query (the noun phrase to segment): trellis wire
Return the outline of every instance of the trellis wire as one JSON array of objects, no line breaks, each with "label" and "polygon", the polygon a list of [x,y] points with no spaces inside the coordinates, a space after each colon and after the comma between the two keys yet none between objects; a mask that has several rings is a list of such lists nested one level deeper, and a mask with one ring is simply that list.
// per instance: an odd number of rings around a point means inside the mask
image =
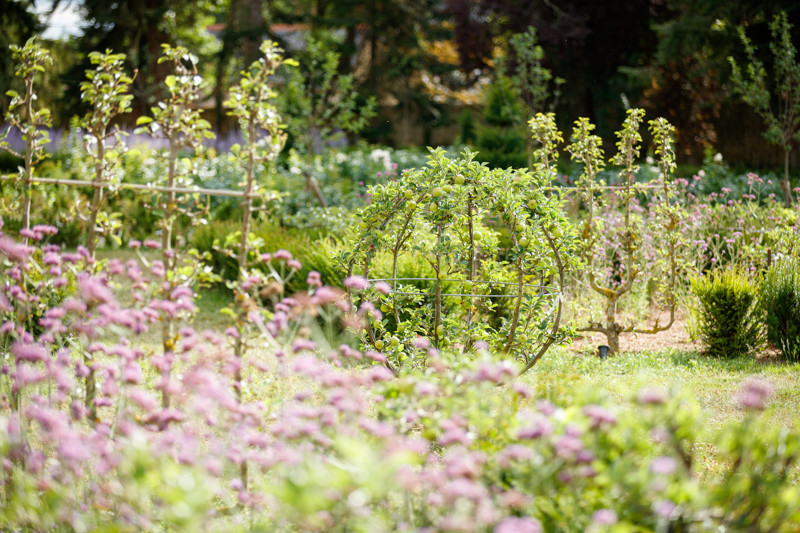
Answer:
[{"label": "trellis wire", "polygon": [[[367,280],[370,282],[386,282],[409,281],[434,281],[464,283],[467,282],[488,284],[495,285],[508,285],[519,286],[514,282],[509,282],[485,280],[471,280],[449,279],[427,278],[376,278]],[[517,294],[506,295],[502,294],[488,294],[490,295],[478,294],[442,293],[440,296],[479,298],[518,298]],[[524,287],[537,289],[540,296],[552,296],[558,293],[556,288],[543,285],[523,284]],[[429,296],[429,293],[419,292],[408,292],[393,290],[391,294],[419,296]]]},{"label": "trellis wire", "polygon": [[[244,198],[247,196],[243,191],[239,191],[227,189],[213,189],[190,187],[166,187],[144,184],[119,183],[119,184],[104,183],[86,180],[79,180],[31,177],[30,182],[37,183],[59,185],[102,188],[109,189],[126,189],[139,190],[147,192],[174,192],[178,194],[198,194],[216,196]],[[17,176],[2,175],[0,179],[5,180],[19,180]],[[261,194],[250,194],[249,197],[254,198],[259,198],[265,196]]]}]

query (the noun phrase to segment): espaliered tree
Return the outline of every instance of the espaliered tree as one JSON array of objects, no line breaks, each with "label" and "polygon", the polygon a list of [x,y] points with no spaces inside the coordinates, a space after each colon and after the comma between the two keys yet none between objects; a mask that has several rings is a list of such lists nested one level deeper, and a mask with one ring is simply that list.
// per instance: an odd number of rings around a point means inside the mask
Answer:
[{"label": "espaliered tree", "polygon": [[[658,284],[670,310],[670,320],[662,326],[657,318],[652,327],[639,327],[635,324],[620,323],[618,304],[625,295],[630,293],[646,268],[641,249],[645,224],[641,216],[633,209],[635,197],[641,191],[635,181],[642,138],[639,130],[644,118],[644,110],[631,108],[618,135],[617,153],[610,161],[619,167],[619,184],[615,189],[616,207],[621,213],[622,224],[617,228],[608,227],[599,208],[601,195],[605,188],[597,180],[598,173],[605,167],[602,139],[592,133],[596,127],[585,118],[576,121],[569,150],[574,160],[584,166],[578,185],[582,190],[587,206],[587,216],[580,231],[586,278],[591,289],[605,300],[605,323],[593,321],[577,330],[600,332],[606,336],[610,354],[619,352],[619,337],[621,333],[653,334],[668,329],[674,322],[676,301],[674,292],[679,265],[679,252],[680,244],[678,207],[673,202],[673,187],[669,178],[675,167],[672,135],[675,129],[662,117],[649,123],[660,174],[661,187],[654,201],[654,209],[661,246],[656,259],[648,272]],[[617,243],[622,257],[608,257],[609,251],[602,248],[600,237],[604,233]],[[613,276],[606,280],[609,265]]]},{"label": "espaliered tree", "polygon": [[[24,242],[28,242],[28,236],[24,234],[30,230],[30,218],[33,172],[35,165],[45,157],[44,146],[50,142],[48,127],[52,124],[51,111],[46,108],[37,108],[37,94],[35,88],[35,81],[38,73],[44,73],[46,68],[52,64],[52,58],[48,50],[42,47],[33,37],[22,47],[14,45],[10,47],[14,59],[17,64],[15,75],[22,79],[24,89],[22,95],[10,89],[6,94],[12,98],[6,118],[9,127],[2,137],[1,147],[24,160],[24,166],[20,168],[18,176],[22,184],[21,225]],[[25,143],[25,152],[19,152],[12,149],[5,139],[13,127],[21,133]]]},{"label": "espaliered tree", "polygon": [[125,74],[123,70],[125,54],[114,54],[109,49],[105,53],[91,52],[89,56],[91,63],[97,67],[86,72],[87,80],[81,83],[81,99],[91,105],[91,110],[77,123],[84,131],[84,148],[94,168],[94,190],[88,222],[87,249],[94,258],[97,241],[98,225],[104,192],[104,188],[108,186],[120,164],[126,148],[122,138],[123,134],[117,126],[111,126],[111,121],[116,117],[130,111],[133,96],[128,92],[133,79]]},{"label": "espaliered tree", "polygon": [[738,32],[747,57],[746,76],[741,67],[732,57],[728,57],[732,68],[732,82],[734,91],[740,94],[743,101],[757,112],[766,125],[765,137],[769,143],[780,145],[784,153],[784,176],[781,183],[786,208],[790,207],[793,202],[792,190],[789,175],[789,161],[794,142],[800,141],[800,64],[796,59],[797,52],[791,37],[791,27],[786,12],[777,13],[770,25],[772,39],[769,46],[774,58],[773,73],[774,79],[771,87],[768,78],[767,71],[762,61],[756,57],[756,48],[747,36],[744,27],[739,27]]},{"label": "espaliered tree", "polygon": [[[157,156],[166,160],[167,172],[159,205],[162,217],[160,246],[162,253],[164,282],[162,292],[162,300],[172,302],[186,291],[175,290],[182,286],[189,289],[198,273],[199,262],[182,254],[188,240],[185,234],[176,239],[174,229],[180,216],[191,226],[199,216],[194,197],[187,203],[179,204],[176,189],[180,185],[188,185],[187,178],[193,165],[193,155],[182,159],[180,151],[200,148],[204,140],[214,138],[210,123],[203,118],[196,105],[205,82],[196,70],[197,58],[182,47],[173,47],[164,43],[162,56],[158,63],[169,63],[173,72],[164,79],[169,96],[151,109],[152,117],[140,117],[137,121],[138,131],[148,130],[155,137],[167,138],[168,146],[166,153],[156,152]],[[161,365],[162,379],[162,403],[165,409],[170,406],[169,382],[174,351],[180,336],[175,332],[175,315],[166,311],[162,316],[162,340],[164,359]]]}]

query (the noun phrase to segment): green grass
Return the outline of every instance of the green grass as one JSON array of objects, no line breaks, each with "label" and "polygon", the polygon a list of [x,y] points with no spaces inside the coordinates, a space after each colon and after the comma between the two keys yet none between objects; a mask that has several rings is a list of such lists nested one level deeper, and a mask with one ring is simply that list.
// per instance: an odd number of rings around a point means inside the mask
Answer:
[{"label": "green grass", "polygon": [[564,349],[555,349],[545,356],[531,374],[522,378],[544,397],[561,403],[570,401],[578,389],[586,387],[605,391],[621,403],[628,403],[635,392],[644,387],[658,387],[664,389],[679,388],[694,397],[705,413],[711,426],[719,428],[727,419],[744,417],[744,411],[739,407],[736,397],[742,381],[749,377],[758,377],[771,383],[775,390],[767,414],[775,423],[784,424],[793,419],[800,401],[800,364],[789,364],[779,361],[762,361],[747,357],[728,359],[717,359],[704,356],[697,352],[672,350],[626,353],[604,360],[595,357],[575,356]]}]

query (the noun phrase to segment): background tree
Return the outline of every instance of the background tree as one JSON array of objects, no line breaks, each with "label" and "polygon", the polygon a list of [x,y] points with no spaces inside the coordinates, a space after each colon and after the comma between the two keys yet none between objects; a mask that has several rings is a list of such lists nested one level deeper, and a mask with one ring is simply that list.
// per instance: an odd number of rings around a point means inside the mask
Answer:
[{"label": "background tree", "polygon": [[258,58],[260,44],[268,31],[261,0],[228,0],[227,19],[221,34],[221,45],[215,59],[215,84],[214,91],[216,122],[218,128],[224,131],[224,102],[226,91],[234,74],[240,71],[239,65],[249,65]]},{"label": "background tree", "polygon": [[[560,87],[565,81],[561,78],[553,78],[552,72],[544,66],[544,50],[538,43],[535,28],[529,27],[526,32],[513,35],[509,40],[510,48],[513,53],[513,59],[516,66],[514,74],[510,78],[521,100],[524,104],[526,113],[525,118],[530,118],[539,113],[554,112],[561,92]],[[533,161],[532,138],[526,135],[527,142],[526,149],[528,156],[528,167],[532,168]]]},{"label": "background tree", "polygon": [[767,71],[762,61],[756,57],[755,47],[747,35],[744,27],[740,26],[738,31],[748,59],[746,76],[737,62],[731,57],[732,76],[731,80],[735,91],[740,94],[742,100],[752,107],[761,117],[766,125],[765,138],[771,143],[782,146],[784,154],[784,177],[781,182],[786,207],[792,206],[792,193],[789,176],[789,160],[794,141],[800,141],[800,65],[796,60],[796,49],[791,40],[791,26],[785,12],[775,15],[770,25],[772,39],[769,46],[774,58],[773,71],[774,80],[771,87],[768,78]]},{"label": "background tree", "polygon": [[521,119],[526,118],[522,103],[519,98],[510,79],[506,76],[500,75],[487,89],[483,118],[485,125],[479,128],[476,143],[479,152],[478,159],[487,162],[491,167],[502,168],[513,167],[518,168],[526,166],[529,160],[529,155],[526,149],[527,143],[522,131]]},{"label": "background tree", "polygon": [[364,99],[354,89],[354,78],[352,74],[339,74],[338,69],[340,55],[321,41],[309,36],[306,41],[306,49],[296,55],[299,61],[299,68],[285,71],[287,78],[284,94],[284,109],[289,131],[307,155],[306,187],[317,199],[321,206],[327,205],[318,184],[312,173],[314,156],[336,137],[348,132],[357,132],[363,129],[369,119],[374,116],[376,104],[375,97]]}]

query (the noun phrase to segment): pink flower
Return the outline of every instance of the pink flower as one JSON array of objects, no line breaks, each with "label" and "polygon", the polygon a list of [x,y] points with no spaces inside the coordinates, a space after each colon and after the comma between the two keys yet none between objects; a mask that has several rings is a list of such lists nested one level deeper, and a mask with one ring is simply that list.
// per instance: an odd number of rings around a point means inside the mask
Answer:
[{"label": "pink flower", "polygon": [[660,516],[664,518],[670,518],[676,508],[677,507],[675,503],[669,500],[660,500],[655,502],[653,506],[656,515]]},{"label": "pink flower", "polygon": [[660,389],[649,388],[640,390],[637,398],[639,403],[646,404],[663,404],[666,400],[666,393]]},{"label": "pink flower", "polygon": [[320,287],[322,286],[321,278],[319,272],[315,271],[309,271],[306,282],[309,286]]},{"label": "pink flower", "polygon": [[615,524],[618,522],[618,518],[616,512],[612,510],[608,509],[602,509],[597,511],[593,514],[592,521],[595,524],[603,526],[610,526]]},{"label": "pink flower", "polygon": [[679,463],[673,457],[665,456],[660,456],[652,460],[650,464],[650,470],[653,474],[660,475],[670,475],[676,471]]},{"label": "pink flower", "polygon": [[83,276],[79,281],[79,292],[88,305],[96,305],[100,303],[108,303],[113,301],[113,292],[98,279],[90,276]]},{"label": "pink flower", "polygon": [[302,264],[297,260],[296,259],[292,259],[287,262],[287,266],[288,266],[293,269],[298,270],[302,269]]},{"label": "pink flower", "polygon": [[379,292],[385,295],[387,295],[391,293],[391,287],[388,283],[381,281],[382,282],[377,282],[374,287]]},{"label": "pink flower", "polygon": [[344,282],[345,287],[358,290],[365,290],[370,286],[369,281],[365,278],[361,276],[354,275],[346,278]]},{"label": "pink flower", "polygon": [[25,228],[20,230],[19,234],[23,237],[34,240],[40,240],[43,236],[42,234],[32,229]]},{"label": "pink flower", "polygon": [[279,251],[274,252],[273,257],[275,260],[279,260],[290,261],[293,259],[292,254],[286,250],[282,249],[277,250]]},{"label": "pink flower", "polygon": [[160,249],[162,244],[152,239],[148,239],[143,242],[144,247],[152,249]]},{"label": "pink flower", "polygon": [[306,339],[301,338],[294,341],[292,348],[294,353],[300,352],[305,350],[312,351],[316,349],[316,345],[313,341]]},{"label": "pink flower", "polygon": [[755,379],[746,379],[743,383],[738,396],[739,402],[743,407],[754,410],[764,410],[768,400],[773,391],[772,386],[766,381]]},{"label": "pink flower", "polygon": [[14,262],[22,263],[26,261],[28,257],[33,251],[33,247],[27,246],[21,243],[16,242],[10,238],[4,235],[0,235],[0,253],[5,255]]},{"label": "pink flower", "polygon": [[539,522],[534,519],[526,517],[508,517],[498,524],[494,529],[494,533],[540,533],[543,531]]},{"label": "pink flower", "polygon": [[374,350],[370,350],[365,353],[366,357],[367,357],[377,362],[382,363],[386,363],[387,359],[385,355],[379,352],[373,351]]},{"label": "pink flower", "polygon": [[48,353],[44,346],[37,344],[31,344],[20,341],[15,341],[10,349],[18,361],[26,361],[34,363],[39,362],[45,362],[48,358]]},{"label": "pink flower", "polygon": [[617,420],[615,415],[603,407],[596,405],[588,405],[583,408],[584,414],[591,419],[591,429],[597,429],[603,426],[612,426],[616,424]]},{"label": "pink flower", "polygon": [[54,226],[50,225],[34,225],[32,230],[39,233],[49,235],[54,235],[58,233],[58,229]]}]

